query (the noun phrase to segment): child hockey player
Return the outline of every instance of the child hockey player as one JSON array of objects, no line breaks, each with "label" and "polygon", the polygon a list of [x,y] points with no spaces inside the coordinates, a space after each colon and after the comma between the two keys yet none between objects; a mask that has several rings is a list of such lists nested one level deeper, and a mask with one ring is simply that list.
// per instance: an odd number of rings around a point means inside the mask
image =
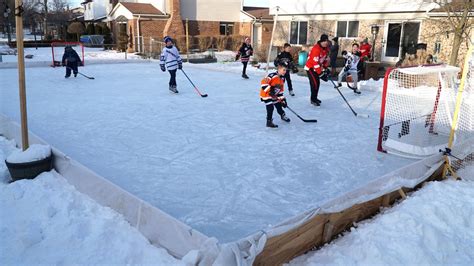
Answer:
[{"label": "child hockey player", "polygon": [[281,63],[286,63],[288,66],[288,70],[286,71],[285,78],[288,85],[289,93],[291,96],[295,96],[292,85],[290,74],[290,69],[294,72],[292,73],[296,73],[299,71],[296,67],[293,62],[293,58],[290,52],[291,46],[290,44],[286,43],[285,43],[283,48],[284,50],[278,54],[274,62],[275,67],[276,67]]},{"label": "child hockey player", "polygon": [[277,68],[276,72],[269,73],[261,82],[261,86],[260,95],[261,101],[265,103],[266,107],[267,115],[267,119],[266,126],[272,128],[277,128],[278,126],[273,123],[272,119],[273,115],[274,107],[276,107],[278,113],[283,121],[290,122],[290,119],[286,115],[282,108],[287,106],[286,100],[283,94],[284,90],[285,75],[287,71],[288,65],[285,63],[280,63]]},{"label": "child hockey player", "polygon": [[169,90],[174,93],[178,93],[176,81],[176,75],[177,69],[182,69],[182,60],[179,53],[177,49],[173,44],[171,37],[167,36],[164,39],[165,46],[162,51],[160,58],[160,68],[164,73],[167,69],[170,74]]},{"label": "child hockey player", "polygon": [[246,79],[248,79],[250,78],[246,75],[246,71],[247,65],[249,61],[250,56],[253,55],[253,49],[250,43],[250,38],[246,37],[243,44],[242,45],[238,51],[235,60],[237,61],[239,58],[240,56],[240,59],[243,65],[242,77]]},{"label": "child hockey player", "polygon": [[328,35],[322,34],[319,41],[315,44],[311,50],[310,54],[308,55],[308,59],[304,68],[307,72],[310,84],[311,92],[310,103],[316,106],[320,106],[321,102],[318,98],[319,89],[320,85],[320,80],[328,82],[328,76],[330,73],[328,69],[329,63],[329,50]]},{"label": "child hockey player", "polygon": [[66,66],[66,73],[65,78],[69,78],[71,74],[71,69],[73,72],[74,77],[77,77],[78,70],[78,66],[82,64],[81,60],[79,56],[75,50],[69,45],[66,45],[64,53],[62,59],[62,66]]},{"label": "child hockey player", "polygon": [[347,74],[350,74],[353,80],[355,89],[353,89],[354,93],[358,94],[362,93],[358,90],[357,86],[358,78],[358,66],[361,54],[359,50],[359,46],[356,42],[352,46],[352,52],[347,53],[345,50],[343,53],[343,57],[347,60],[343,69],[339,74],[338,79],[338,83],[337,87],[341,87],[342,86],[341,82],[343,77],[347,76]]}]

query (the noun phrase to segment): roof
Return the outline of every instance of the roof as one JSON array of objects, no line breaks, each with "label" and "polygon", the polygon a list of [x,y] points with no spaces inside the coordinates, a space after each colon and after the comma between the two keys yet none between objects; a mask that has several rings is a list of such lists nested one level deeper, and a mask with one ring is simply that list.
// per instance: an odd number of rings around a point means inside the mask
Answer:
[{"label": "roof", "polygon": [[273,20],[273,16],[269,14],[269,8],[260,7],[256,7],[244,6],[243,9],[245,12],[258,19],[269,20]]},{"label": "roof", "polygon": [[274,15],[277,13],[275,6],[279,6],[278,15],[297,15],[320,14],[356,14],[379,13],[391,13],[426,12],[439,7],[438,4],[424,0],[366,0],[362,1],[348,0],[317,0],[295,0],[291,1],[285,0],[273,0],[270,14]]},{"label": "roof", "polygon": [[165,14],[152,5],[147,3],[136,3],[124,2],[119,3],[124,6],[127,9],[133,14],[136,15],[140,14],[147,15],[165,15]]}]

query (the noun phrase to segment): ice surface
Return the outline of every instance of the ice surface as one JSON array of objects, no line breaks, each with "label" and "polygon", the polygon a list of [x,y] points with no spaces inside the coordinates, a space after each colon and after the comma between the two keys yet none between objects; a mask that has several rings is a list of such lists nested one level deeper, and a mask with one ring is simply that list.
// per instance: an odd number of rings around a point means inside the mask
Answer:
[{"label": "ice surface", "polygon": [[[292,76],[296,97],[288,97],[288,104],[303,117],[319,119],[317,124],[304,123],[291,113],[286,113],[292,120],[290,124],[283,123],[275,112],[274,119],[280,126],[276,131],[265,128],[265,108],[258,98],[260,80],[265,72],[249,67],[249,81],[240,78],[241,64],[237,62],[196,65],[183,64],[185,71],[202,92],[210,94],[208,98],[199,97],[183,75],[178,72],[177,82],[180,93],[176,95],[168,93],[168,73],[160,72],[157,62],[136,64],[87,65],[79,71],[95,77],[94,81],[81,77],[64,79],[64,68],[27,68],[26,77],[30,129],[46,141],[128,191],[147,201],[209,236],[215,236],[222,242],[235,240],[284,220],[379,177],[413,161],[376,152],[380,103],[380,91],[362,89],[362,96],[355,96],[352,91],[343,87],[342,91],[356,111],[370,114],[370,119],[355,118],[331,83],[323,83],[320,90],[321,108],[316,108],[309,103],[309,83],[306,77]],[[0,112],[19,122],[17,69],[0,69]]]}]

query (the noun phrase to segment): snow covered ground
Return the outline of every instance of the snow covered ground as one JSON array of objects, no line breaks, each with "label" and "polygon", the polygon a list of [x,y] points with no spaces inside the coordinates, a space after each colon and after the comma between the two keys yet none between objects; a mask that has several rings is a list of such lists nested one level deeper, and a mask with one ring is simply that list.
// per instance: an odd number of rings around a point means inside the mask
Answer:
[{"label": "snow covered ground", "polygon": [[288,265],[471,265],[474,260],[474,199],[474,164],[457,173],[465,179],[461,181],[430,182],[424,188],[411,194],[407,199],[394,207],[383,212],[372,219],[363,222],[342,237],[316,251],[310,252],[291,261]]},{"label": "snow covered ground", "polygon": [[[30,129],[51,144],[123,188],[156,206],[207,235],[217,237],[221,242],[232,241],[277,223],[379,177],[412,161],[376,152],[380,97],[379,88],[364,90],[361,96],[356,96],[346,88],[342,90],[356,111],[370,114],[370,119],[355,118],[330,83],[322,84],[320,92],[323,107],[317,108],[309,104],[309,86],[306,78],[293,76],[296,96],[288,99],[289,105],[303,117],[319,119],[317,124],[305,124],[288,111],[292,123],[284,124],[275,114],[275,122],[281,126],[278,130],[265,129],[265,109],[258,96],[260,80],[265,73],[252,67],[249,71],[250,81],[240,78],[241,64],[236,62],[196,65],[185,64],[184,69],[202,91],[209,94],[208,98],[199,97],[182,74],[178,72],[178,96],[168,93],[168,74],[160,72],[157,62],[136,64],[89,65],[79,70],[94,77],[94,81],[81,77],[64,79],[64,68],[28,68],[26,75]],[[17,78],[16,69],[0,69],[0,111],[15,120],[19,121]]]},{"label": "snow covered ground", "polygon": [[8,184],[9,177],[7,168],[4,162],[5,158],[15,150],[13,141],[8,141],[0,136],[0,265],[32,265],[45,264],[49,265],[106,264],[115,264],[119,265],[130,264],[177,265],[182,263],[169,255],[165,250],[154,247],[136,229],[132,227],[118,214],[109,208],[104,207],[77,191],[61,176],[55,172],[44,173],[33,180],[23,180]]},{"label": "snow covered ground", "polygon": [[[103,48],[95,48],[85,47],[84,58],[86,64],[100,60],[100,61],[115,60],[125,60],[125,53],[112,50],[103,50]],[[46,67],[52,63],[52,49],[43,47],[38,49],[32,48],[25,48],[24,54],[33,56],[31,59],[25,58],[25,63],[33,62],[37,63],[40,62],[44,62]],[[10,54],[12,55],[3,55],[3,63],[13,63],[18,61],[17,55]],[[127,59],[131,60],[142,59],[138,55],[127,53]],[[12,50],[12,49],[5,45],[0,45],[0,51],[8,52]],[[59,54],[62,58],[63,48],[56,48],[59,52]],[[74,49],[80,54],[81,53],[79,47]]]}]

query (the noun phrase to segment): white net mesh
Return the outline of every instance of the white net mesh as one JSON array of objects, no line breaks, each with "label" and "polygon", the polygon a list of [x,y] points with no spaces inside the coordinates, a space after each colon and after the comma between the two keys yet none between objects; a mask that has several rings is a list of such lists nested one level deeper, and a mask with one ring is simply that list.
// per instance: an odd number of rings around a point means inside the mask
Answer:
[{"label": "white net mesh", "polygon": [[384,90],[386,95],[382,113],[381,133],[379,137],[379,149],[407,157],[423,157],[438,153],[440,149],[444,150],[448,143],[455,107],[458,84],[456,83],[459,68],[450,66],[438,65],[436,66],[425,66],[393,69],[388,76]]},{"label": "white net mesh", "polygon": [[66,46],[71,46],[77,53],[81,59],[81,60],[83,64],[85,63],[84,58],[84,47],[82,43],[78,42],[54,42],[51,44],[52,52],[52,66],[56,67],[57,66],[61,66],[62,57]]},{"label": "white net mesh", "polygon": [[471,49],[466,58],[466,62],[464,66],[467,70],[461,81],[461,85],[463,85],[462,91],[458,97],[460,101],[458,121],[455,127],[454,141],[451,150],[451,154],[448,158],[454,170],[457,171],[469,165],[474,165],[474,55]]}]

